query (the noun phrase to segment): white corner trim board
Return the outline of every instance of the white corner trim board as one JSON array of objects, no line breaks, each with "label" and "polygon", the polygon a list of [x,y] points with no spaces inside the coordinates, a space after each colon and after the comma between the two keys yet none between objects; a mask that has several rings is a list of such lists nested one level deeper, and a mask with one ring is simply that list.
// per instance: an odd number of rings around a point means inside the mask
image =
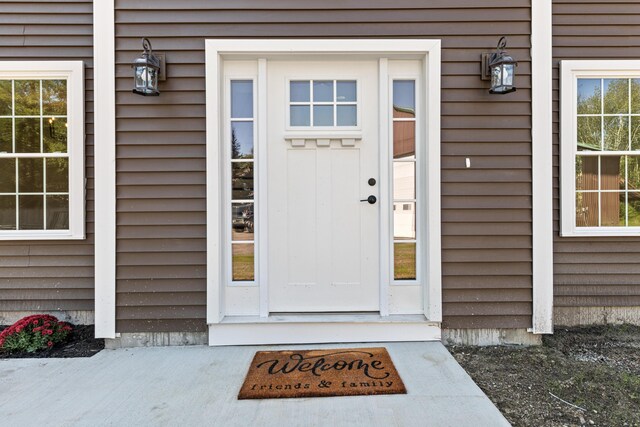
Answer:
[{"label": "white corner trim board", "polygon": [[532,4],[532,28],[531,45],[532,67],[532,208],[533,228],[532,232],[533,296],[533,306],[532,333],[543,334],[553,332],[553,252],[552,145],[553,141],[552,122],[552,0],[534,0]]},{"label": "white corner trim board", "polygon": [[115,21],[114,0],[101,0],[93,2],[94,45],[94,108],[96,120],[94,125],[95,129],[94,143],[95,175],[95,335],[99,338],[115,338],[116,258],[116,215],[115,128]]}]

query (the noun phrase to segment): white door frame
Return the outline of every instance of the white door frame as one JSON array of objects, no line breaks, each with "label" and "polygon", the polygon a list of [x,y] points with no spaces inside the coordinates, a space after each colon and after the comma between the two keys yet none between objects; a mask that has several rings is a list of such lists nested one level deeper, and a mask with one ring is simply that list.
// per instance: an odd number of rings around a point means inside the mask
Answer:
[{"label": "white door frame", "polygon": [[[224,59],[232,58],[258,60],[257,92],[258,106],[258,145],[266,134],[266,109],[266,57],[329,55],[367,55],[380,58],[421,58],[424,64],[422,94],[424,101],[424,138],[427,172],[422,198],[428,196],[429,207],[424,213],[426,240],[423,262],[426,272],[423,289],[424,315],[429,322],[442,322],[441,283],[440,159],[440,40],[412,39],[333,39],[329,40],[287,39],[224,39],[220,40],[205,40],[206,59],[207,129],[206,144],[207,162],[207,324],[212,325],[219,324],[224,318],[224,293],[225,283],[222,275],[223,255],[221,238],[223,230],[223,200],[221,196],[221,171],[223,159],[221,153],[222,127],[222,64]],[[260,317],[268,317],[266,271],[266,256],[258,260],[258,271],[265,277],[255,277],[260,279]],[[380,99],[380,118],[388,116],[388,99]],[[389,131],[387,125],[380,126],[381,141],[385,141]],[[387,86],[388,82],[381,79],[380,97],[388,93]],[[389,265],[381,269],[381,278],[389,277]],[[267,249],[264,237],[257,250]],[[264,177],[264,170],[258,173],[258,181]],[[381,72],[385,68],[381,60]],[[383,288],[390,285],[383,283]]]}]

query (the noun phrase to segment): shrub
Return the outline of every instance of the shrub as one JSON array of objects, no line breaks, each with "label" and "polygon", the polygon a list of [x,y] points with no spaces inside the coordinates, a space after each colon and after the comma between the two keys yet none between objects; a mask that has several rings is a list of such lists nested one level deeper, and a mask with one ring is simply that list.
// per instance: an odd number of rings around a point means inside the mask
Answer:
[{"label": "shrub", "polygon": [[17,352],[22,351],[30,353],[40,350],[47,349],[65,340],[72,329],[70,325],[64,322],[60,321],[55,317],[50,315],[31,315],[23,318],[4,330],[0,334],[0,349],[12,352]]}]

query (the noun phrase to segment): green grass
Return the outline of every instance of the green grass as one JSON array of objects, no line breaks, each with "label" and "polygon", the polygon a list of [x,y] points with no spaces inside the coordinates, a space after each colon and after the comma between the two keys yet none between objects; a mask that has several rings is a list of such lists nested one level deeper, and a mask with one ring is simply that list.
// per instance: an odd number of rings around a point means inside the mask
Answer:
[{"label": "green grass", "polygon": [[397,280],[410,280],[416,278],[416,247],[415,243],[394,243],[394,278]]}]

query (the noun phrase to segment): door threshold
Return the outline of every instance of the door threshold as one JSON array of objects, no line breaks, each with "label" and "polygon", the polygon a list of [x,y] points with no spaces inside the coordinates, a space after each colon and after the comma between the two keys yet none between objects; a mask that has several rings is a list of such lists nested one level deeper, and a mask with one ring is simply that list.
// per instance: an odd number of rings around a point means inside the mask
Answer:
[{"label": "door threshold", "polygon": [[209,345],[214,346],[237,345],[300,344],[325,343],[374,342],[419,341],[439,341],[441,337],[440,323],[428,321],[424,315],[401,315],[381,316],[377,313],[331,314],[279,314],[266,317],[254,316],[225,316],[220,323],[209,325]]},{"label": "door threshold", "polygon": [[225,316],[220,323],[226,324],[249,323],[347,323],[376,322],[374,323],[418,322],[429,323],[424,314],[396,315],[382,316],[378,313],[335,313],[272,313],[268,317],[252,316]]}]

